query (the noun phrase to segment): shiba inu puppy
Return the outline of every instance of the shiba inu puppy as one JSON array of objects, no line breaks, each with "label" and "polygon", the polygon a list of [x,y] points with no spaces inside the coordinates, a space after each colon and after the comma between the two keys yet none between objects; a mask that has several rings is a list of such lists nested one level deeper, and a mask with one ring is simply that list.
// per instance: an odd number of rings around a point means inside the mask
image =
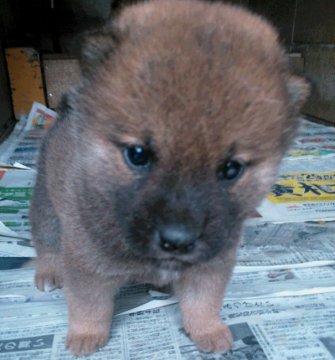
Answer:
[{"label": "shiba inu puppy", "polygon": [[75,355],[90,354],[108,341],[112,318],[114,294],[120,286],[128,282],[147,282],[159,285],[171,284],[179,301],[185,330],[202,351],[223,352],[230,350],[233,341],[229,329],[220,319],[224,290],[232,272],[244,220],[251,214],[274,182],[278,166],[292,138],[297,125],[298,112],[308,93],[308,85],[301,79],[290,74],[286,56],[277,39],[277,33],[266,21],[238,7],[194,0],[153,0],[125,8],[115,20],[89,36],[82,60],[82,78],[79,84],[64,97],[59,109],[59,118],[46,137],[41,149],[37,181],[31,208],[32,233],[38,256],[35,282],[38,288],[44,290],[63,286],[69,309],[68,349]]}]

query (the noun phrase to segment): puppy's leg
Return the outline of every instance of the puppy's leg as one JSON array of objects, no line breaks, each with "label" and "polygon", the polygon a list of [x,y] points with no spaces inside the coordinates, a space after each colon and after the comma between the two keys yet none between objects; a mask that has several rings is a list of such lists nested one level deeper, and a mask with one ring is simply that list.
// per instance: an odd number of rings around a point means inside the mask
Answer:
[{"label": "puppy's leg", "polygon": [[90,354],[106,344],[109,338],[113,311],[114,294],[118,287],[115,282],[109,281],[97,275],[93,276],[71,269],[71,273],[66,272],[64,287],[69,313],[69,329],[67,337],[67,347],[72,354],[78,356]]},{"label": "puppy's leg", "polygon": [[229,351],[233,344],[233,339],[228,326],[223,323],[220,317],[220,311],[223,301],[224,290],[233,269],[235,254],[225,260],[223,267],[217,266],[212,262],[207,265],[199,265],[187,270],[183,275],[175,286],[176,295],[179,301],[182,316],[185,330],[190,337],[197,345],[199,349],[203,351],[221,353]]},{"label": "puppy's leg", "polygon": [[40,171],[37,177],[36,185],[31,203],[30,214],[30,218],[32,229],[32,237],[35,248],[37,252],[37,267],[35,277],[35,284],[37,288],[43,291],[49,291],[53,289],[62,287],[63,279],[62,273],[61,244],[60,236],[61,232],[60,222],[49,197],[45,182],[43,162],[42,162]]}]

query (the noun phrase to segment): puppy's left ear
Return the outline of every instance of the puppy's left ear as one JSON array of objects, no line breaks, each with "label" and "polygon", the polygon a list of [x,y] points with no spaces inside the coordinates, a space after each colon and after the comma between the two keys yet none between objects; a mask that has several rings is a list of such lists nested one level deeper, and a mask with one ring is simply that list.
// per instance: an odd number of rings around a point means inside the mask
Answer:
[{"label": "puppy's left ear", "polygon": [[301,77],[295,75],[291,75],[289,78],[286,86],[288,91],[289,103],[293,112],[298,113],[301,108],[305,102],[310,93],[310,86],[308,82],[304,79]]},{"label": "puppy's left ear", "polygon": [[97,67],[99,67],[108,57],[113,55],[113,53],[117,48],[119,44],[120,40],[119,36],[117,31],[114,31],[113,27],[109,25],[107,28],[107,26],[101,30],[92,31],[86,33],[84,45],[82,49],[80,61],[81,69],[83,74],[88,76],[94,73]]}]

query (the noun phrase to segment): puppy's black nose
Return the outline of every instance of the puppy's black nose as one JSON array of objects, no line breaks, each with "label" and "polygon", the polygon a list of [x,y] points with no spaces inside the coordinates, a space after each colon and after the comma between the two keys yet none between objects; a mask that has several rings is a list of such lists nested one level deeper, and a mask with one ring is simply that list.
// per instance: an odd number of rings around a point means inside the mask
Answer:
[{"label": "puppy's black nose", "polygon": [[184,253],[182,254],[190,253],[194,249],[195,243],[195,235],[193,231],[187,227],[182,225],[168,225],[162,226],[159,230],[159,242],[161,249],[167,252]]}]

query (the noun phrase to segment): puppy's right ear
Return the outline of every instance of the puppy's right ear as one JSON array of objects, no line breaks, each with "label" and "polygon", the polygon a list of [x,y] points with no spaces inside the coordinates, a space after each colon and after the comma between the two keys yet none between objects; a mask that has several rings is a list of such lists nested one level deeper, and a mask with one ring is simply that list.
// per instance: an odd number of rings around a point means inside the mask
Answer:
[{"label": "puppy's right ear", "polygon": [[112,56],[118,46],[120,42],[120,37],[118,31],[111,26],[103,29],[90,32],[86,34],[85,39],[82,50],[80,60],[81,70],[84,76],[89,76],[94,74],[95,70],[111,56]]},{"label": "puppy's right ear", "polygon": [[290,106],[294,114],[298,113],[308,97],[310,93],[310,84],[303,78],[295,75],[291,75],[287,83],[287,88]]}]

